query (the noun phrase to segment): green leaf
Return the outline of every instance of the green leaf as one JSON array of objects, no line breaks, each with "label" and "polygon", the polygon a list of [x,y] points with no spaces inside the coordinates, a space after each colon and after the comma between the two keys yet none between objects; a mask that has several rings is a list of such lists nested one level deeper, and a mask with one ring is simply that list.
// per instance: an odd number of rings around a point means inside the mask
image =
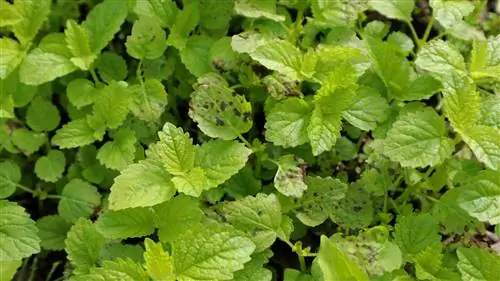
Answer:
[{"label": "green leaf", "polygon": [[158,235],[161,242],[173,242],[178,236],[182,236],[184,231],[200,223],[203,216],[202,210],[200,209],[198,200],[189,196],[180,195],[171,200],[155,206],[153,207],[156,215],[155,220],[155,224],[158,229]]},{"label": "green leaf", "polygon": [[58,129],[55,135],[52,139],[52,143],[53,143],[61,148],[73,148],[86,145],[94,142],[96,139],[94,135],[94,129],[91,127],[89,125],[85,119],[80,119],[71,121],[63,126],[62,128]]},{"label": "green leaf", "polygon": [[387,137],[383,142],[384,146],[383,149],[385,154],[393,161],[399,162],[404,167],[418,167],[433,166],[441,163],[451,155],[453,148],[452,141],[446,137],[446,130],[443,118],[436,113],[432,108],[424,108],[419,110],[406,112],[402,112],[392,127],[387,133]]},{"label": "green leaf", "polygon": [[176,19],[177,10],[176,3],[171,1],[155,0],[146,0],[142,1],[135,1],[134,11],[138,16],[150,18],[159,23],[160,23],[163,28],[167,27],[170,28],[173,26]]},{"label": "green leaf", "polygon": [[458,268],[462,275],[462,280],[467,281],[493,281],[498,279],[498,269],[500,266],[500,258],[496,255],[485,250],[480,248],[459,248],[457,252],[459,261],[458,262]]},{"label": "green leaf", "polygon": [[442,87],[442,83],[438,80],[430,75],[426,74],[421,76],[410,82],[407,89],[405,89],[400,95],[394,96],[399,99],[408,101],[417,100],[428,99],[433,96],[436,92],[440,91]]},{"label": "green leaf", "polygon": [[332,205],[327,209],[330,219],[339,225],[343,228],[348,228],[355,229],[368,227],[373,220],[374,216],[374,209],[370,194],[358,188],[351,186],[347,191],[345,197],[340,200],[338,204]]},{"label": "green leaf", "polygon": [[274,185],[277,190],[281,193],[286,196],[295,197],[302,197],[304,192],[307,188],[304,177],[304,173],[300,165],[304,163],[301,159],[297,159],[292,155],[285,155],[280,158],[276,163],[278,165],[278,169],[274,178]]},{"label": "green leaf", "polygon": [[338,204],[338,201],[344,198],[348,187],[346,184],[337,179],[329,177],[324,178],[318,177],[306,177],[306,183],[308,188],[304,194],[295,205],[295,213],[298,219],[305,225],[313,227],[319,225],[325,221],[333,212],[332,204]]},{"label": "green leaf", "polygon": [[98,262],[101,250],[102,250],[106,242],[104,237],[96,228],[89,219],[80,218],[73,225],[67,235],[65,242],[65,250],[72,264],[79,267],[86,266],[92,266]]},{"label": "green leaf", "polygon": [[289,98],[278,103],[266,114],[265,135],[267,140],[277,145],[285,147],[294,147],[305,143],[308,141],[307,128],[310,119],[310,115],[312,110],[306,101],[298,98]]},{"label": "green leaf", "polygon": [[164,30],[161,27],[158,22],[147,18],[139,18],[139,20],[135,21],[132,30],[132,34],[128,36],[125,45],[129,54],[133,57],[140,60],[145,59],[155,59],[162,56],[167,47],[166,35]]},{"label": "green leaf", "polygon": [[41,245],[44,249],[49,250],[55,250],[53,251],[63,250],[65,246],[65,240],[68,233],[72,225],[68,222],[62,217],[57,215],[50,215],[43,217],[36,222],[36,225],[38,229],[38,235],[41,240]]},{"label": "green leaf", "polygon": [[121,239],[146,236],[152,234],[154,231],[154,215],[150,208],[130,208],[128,209],[113,211],[108,211],[101,214],[96,222],[96,227],[106,238],[115,239]]},{"label": "green leaf", "polygon": [[233,89],[229,88],[227,81],[222,77],[211,73],[199,78],[195,90],[191,95],[191,106],[189,112],[189,116],[197,123],[201,131],[210,137],[215,138],[220,138],[226,140],[231,140],[250,130],[253,124],[251,116],[252,116],[251,104],[246,100],[245,96],[237,94]]},{"label": "green leaf", "polygon": [[209,32],[209,34],[225,34],[229,26],[233,13],[234,4],[234,0],[203,0],[199,2],[200,12],[200,27]]},{"label": "green leaf", "polygon": [[77,68],[70,59],[71,59],[71,53],[65,42],[64,34],[60,33],[51,33],[43,38],[38,47],[29,53],[21,64],[19,72],[21,82],[27,85],[38,85],[55,80],[55,79],[66,75],[76,70]]},{"label": "green leaf", "polygon": [[233,281],[271,281],[273,276],[272,272],[268,269],[263,266],[268,262],[268,259],[272,256],[272,252],[268,251],[258,253],[251,256],[251,261],[245,264],[244,269],[238,271],[234,273]]},{"label": "green leaf", "polygon": [[103,122],[108,129],[115,129],[122,125],[126,118],[130,109],[130,91],[127,87],[127,84],[123,82],[113,82],[99,91],[99,97],[95,101],[93,108],[93,116]]},{"label": "green leaf", "polygon": [[214,140],[205,143],[198,149],[196,155],[195,166],[202,168],[204,171],[206,179],[206,184],[210,187],[215,187],[223,183],[245,166],[252,151],[243,144],[235,141]]},{"label": "green leaf", "polygon": [[192,140],[188,134],[183,132],[182,128],[177,128],[172,124],[167,122],[163,127],[162,131],[158,132],[160,140],[159,142],[149,148],[148,152],[152,153],[161,161],[168,172],[173,175],[183,175],[194,168],[195,155],[196,151]]},{"label": "green leaf", "polygon": [[500,129],[500,95],[488,95],[483,98],[481,104],[481,116],[479,122],[480,124],[490,126],[495,128]]},{"label": "green leaf", "polygon": [[229,202],[222,205],[222,214],[227,220],[231,224],[236,228],[246,233],[249,238],[253,241],[256,246],[256,252],[260,252],[268,248],[273,244],[277,237],[281,227],[282,217],[281,206],[275,194],[267,195],[260,193],[254,197],[249,196],[233,202]]},{"label": "green leaf", "polygon": [[[90,41],[90,51],[94,54],[99,53],[113,38],[115,34],[119,31],[122,24],[124,22],[128,12],[127,4],[123,1],[106,0],[101,3],[93,7],[88,14],[86,19],[81,25],[87,30]],[[103,28],[104,25],[107,28]]]},{"label": "green leaf", "polygon": [[22,151],[26,155],[30,155],[39,150],[42,145],[47,141],[47,136],[43,133],[38,133],[30,131],[24,128],[22,129],[18,129],[13,132],[11,138],[12,143]]},{"label": "green leaf", "polygon": [[453,269],[445,267],[442,260],[443,258],[442,250],[443,246],[441,243],[437,242],[427,247],[425,250],[424,250],[416,255],[415,259],[416,275],[419,280],[460,280],[459,274],[454,271]]},{"label": "green leaf", "polygon": [[34,222],[25,211],[25,209],[15,203],[4,200],[0,200],[0,241],[2,241],[2,247],[0,247],[0,262],[14,261],[29,257],[34,254],[40,252],[40,239],[37,234],[37,229]]},{"label": "green leaf", "polygon": [[496,170],[500,169],[500,131],[492,127],[484,126],[481,125],[471,128],[464,132],[462,136],[464,140],[468,145],[471,149],[478,160],[483,163],[488,167],[492,169]]},{"label": "green leaf", "polygon": [[400,248],[404,255],[405,259],[410,259],[434,243],[440,243],[441,239],[439,232],[439,227],[435,218],[427,213],[415,215],[404,216],[406,215],[399,216],[395,228],[394,237],[394,241]]},{"label": "green leaf", "polygon": [[97,57],[95,53],[90,50],[90,41],[88,32],[86,28],[80,25],[78,25],[76,21],[72,20],[68,20],[66,23],[65,36],[66,34],[66,42],[73,56],[71,59],[72,62],[82,70],[88,70],[93,62]]},{"label": "green leaf", "polygon": [[443,107],[444,107],[445,114],[455,130],[462,132],[476,125],[478,121],[481,108],[481,98],[479,94],[475,89],[475,85],[468,79],[464,77],[463,83],[452,88],[450,87],[444,91]]},{"label": "green leaf", "polygon": [[59,111],[52,103],[41,98],[38,97],[33,100],[28,108],[26,118],[27,123],[30,128],[36,131],[51,131],[58,127],[61,119]]},{"label": "green leaf", "polygon": [[197,196],[197,197],[201,195],[203,191],[208,190],[214,186],[208,186],[204,170],[200,167],[196,167],[182,175],[176,176],[172,178],[172,182],[177,190],[182,193],[193,196]]},{"label": "green leaf", "polygon": [[198,2],[191,2],[190,4],[183,7],[182,11],[179,12],[175,18],[175,22],[170,30],[170,33],[167,40],[168,45],[173,46],[180,50],[184,49],[188,40],[188,36],[193,29],[198,25],[200,18],[200,14]]},{"label": "green leaf", "polygon": [[169,200],[175,193],[175,189],[171,181],[171,177],[164,169],[161,163],[151,160],[143,160],[133,164],[122,170],[120,175],[114,179],[114,183],[111,188],[111,192],[109,198],[109,208],[112,210],[117,210],[129,208],[152,206]]},{"label": "green leaf", "polygon": [[366,1],[357,1],[327,0],[313,0],[311,8],[315,20],[317,25],[323,27],[327,28],[340,27],[354,27],[359,13],[366,9]]},{"label": "green leaf", "polygon": [[364,281],[369,281],[369,278],[365,271],[343,252],[331,241],[325,236],[321,236],[321,242],[317,260],[322,273],[325,280],[341,280]]},{"label": "green leaf", "polygon": [[[447,191],[444,195],[440,197],[439,201],[434,207],[434,212],[437,213],[437,217],[439,221],[445,228],[447,233],[464,233],[466,229],[474,229],[479,226],[479,222],[473,217],[469,215],[467,211],[461,208],[458,200],[462,193],[464,192],[462,187],[460,188],[452,189]],[[465,193],[470,193],[469,191],[465,191]]]},{"label": "green leaf", "polygon": [[236,199],[249,195],[253,195],[257,193],[261,188],[261,182],[256,178],[252,169],[249,165],[248,165],[243,168],[235,175],[225,182],[222,186],[228,195]]},{"label": "green leaf", "polygon": [[4,161],[0,163],[0,199],[6,198],[13,194],[16,190],[16,186],[21,180],[22,175],[20,167],[15,163],[11,161]]},{"label": "green leaf", "polygon": [[342,117],[353,125],[362,130],[369,131],[375,129],[379,123],[383,121],[387,116],[386,112],[388,111],[389,105],[386,99],[382,97],[378,91],[373,88],[363,86],[358,89],[353,102],[346,110],[342,112]]},{"label": "green leaf", "polygon": [[66,163],[66,159],[63,152],[56,150],[52,150],[45,156],[40,157],[36,162],[34,171],[36,175],[41,179],[48,182],[55,182],[59,180],[62,176],[65,169]]},{"label": "green leaf", "polygon": [[100,254],[101,260],[106,260],[127,259],[131,259],[134,261],[142,263],[144,260],[143,256],[144,252],[144,248],[138,244],[132,245],[128,244],[124,244],[117,242],[113,243],[107,243],[104,247]]},{"label": "green leaf", "polygon": [[99,150],[97,157],[101,164],[108,168],[118,170],[122,170],[126,168],[129,164],[132,164],[135,156],[136,149],[135,144],[137,141],[134,131],[128,128],[123,128],[116,132],[113,137],[113,141],[110,141],[104,144]]},{"label": "green leaf", "polygon": [[58,211],[59,215],[71,223],[81,217],[87,218],[93,213],[95,208],[101,204],[101,196],[98,191],[97,188],[86,182],[80,179],[73,179],[64,186],[58,206]]},{"label": "green leaf", "polygon": [[[99,75],[105,82],[109,83],[112,81],[120,81],[124,80],[127,76],[128,72],[126,63],[124,59],[116,53],[110,52],[103,52],[99,57],[95,63],[95,66]],[[138,2],[143,2],[142,0]]]},{"label": "green leaf", "polygon": [[460,53],[451,43],[440,40],[432,40],[424,45],[419,52],[415,63],[418,68],[428,71],[436,78],[445,84],[449,83],[452,78],[450,76],[456,73],[465,76],[466,67],[464,59]]},{"label": "green leaf", "polygon": [[276,13],[276,0],[270,0],[266,1],[258,0],[235,0],[234,10],[236,14],[241,15],[248,18],[266,18],[275,21],[285,21],[285,16]]},{"label": "green leaf", "polygon": [[141,266],[141,265],[128,258],[123,259],[119,258],[112,261],[105,261],[102,263],[102,267],[96,267],[90,268],[89,273],[77,275],[68,280],[71,281],[84,281],[88,280],[111,281],[149,281],[147,275]]},{"label": "green leaf", "polygon": [[312,65],[312,70],[309,64],[310,62],[306,60],[306,57],[301,54],[300,50],[290,43],[283,40],[274,40],[268,42],[264,45],[257,47],[254,51],[250,53],[250,56],[268,69],[274,70],[295,80],[302,80],[311,76],[312,76],[314,70],[315,62]]},{"label": "green leaf", "polygon": [[174,267],[172,258],[167,251],[165,252],[161,243],[154,243],[151,239],[147,238],[145,240],[145,246],[146,250],[144,254],[145,264],[145,268],[149,276],[155,280],[170,281],[174,281],[175,279]]},{"label": "green leaf", "polygon": [[187,40],[184,48],[180,50],[181,61],[185,66],[194,76],[199,77],[205,74],[210,73],[213,69],[211,62],[209,61],[210,51],[216,41],[211,38],[207,36],[201,35],[199,36],[190,36]]},{"label": "green leaf", "polygon": [[93,82],[90,81],[90,80],[78,78],[73,80],[68,84],[67,89],[67,96],[72,105],[79,109],[83,107],[91,104],[98,98],[99,92],[95,87]]},{"label": "green leaf", "polygon": [[[186,231],[183,236],[178,236],[176,240],[172,242],[172,256],[174,261],[177,278],[178,281],[207,280],[233,280],[233,273],[244,268],[244,264],[250,261],[250,256],[254,250],[255,246],[250,239],[243,236],[234,228],[218,224],[214,222],[207,222],[196,226]],[[192,242],[197,240],[197,244]]]},{"label": "green leaf", "polygon": [[153,79],[147,79],[143,84],[137,85],[130,87],[130,92],[132,97],[132,101],[130,107],[131,112],[137,117],[145,121],[153,122],[157,122],[160,118],[163,113],[168,102],[167,94],[164,87],[160,81]]},{"label": "green leaf", "polygon": [[49,14],[50,13],[51,5],[52,1],[48,0],[26,0],[24,1],[19,1],[15,2],[14,6],[17,12],[20,14],[21,20],[13,26],[12,30],[17,39],[21,42],[22,45],[26,46],[36,35]]},{"label": "green leaf", "polygon": [[284,272],[284,281],[315,281],[315,279],[310,275],[294,269],[287,268]]},{"label": "green leaf", "polygon": [[[0,280],[12,280],[17,272],[19,268],[22,264],[22,260],[20,258],[19,260],[9,261],[0,261]],[[0,12],[2,12],[3,13],[4,12],[0,10]]]},{"label": "green leaf", "polygon": [[468,1],[462,0],[454,1],[432,0],[429,3],[432,8],[434,12],[434,16],[439,23],[446,29],[449,29],[462,22],[463,18],[469,14],[474,11],[474,5]]},{"label": "green leaf", "polygon": [[22,61],[26,53],[22,50],[20,45],[15,40],[8,38],[4,37],[0,39],[0,79],[5,79],[9,74],[13,72]]},{"label": "green leaf", "polygon": [[470,215],[481,221],[490,223],[491,224],[500,224],[500,213],[498,207],[500,203],[500,178],[497,171],[489,170],[484,170],[472,179],[471,179],[470,183],[460,188],[460,194],[458,198],[458,203],[462,209],[464,209]]},{"label": "green leaf", "polygon": [[411,17],[413,9],[415,4],[414,1],[400,0],[389,0],[385,1],[373,0],[369,0],[369,5],[374,9],[380,13],[388,17],[389,18],[401,20],[407,22],[411,22]]},{"label": "green leaf", "polygon": [[17,10],[15,6],[7,2],[2,1],[1,3],[0,1],[0,14],[2,14],[2,18],[0,20],[0,27],[3,27],[17,24],[18,23],[22,20],[22,18],[20,14]]}]

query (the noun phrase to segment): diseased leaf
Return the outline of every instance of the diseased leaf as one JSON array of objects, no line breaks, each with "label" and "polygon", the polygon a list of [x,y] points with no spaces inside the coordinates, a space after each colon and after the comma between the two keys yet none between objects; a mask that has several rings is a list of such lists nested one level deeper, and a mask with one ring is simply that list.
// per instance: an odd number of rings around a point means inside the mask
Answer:
[{"label": "diseased leaf", "polygon": [[137,59],[155,59],[162,56],[167,47],[166,34],[159,24],[159,22],[146,18],[139,18],[139,20],[135,21],[132,30],[132,34],[128,36],[125,44],[127,48],[127,52],[133,57]]},{"label": "diseased leaf", "polygon": [[305,174],[300,165],[304,163],[299,158],[298,160],[292,155],[285,155],[280,158],[276,164],[278,165],[278,169],[274,178],[274,185],[277,190],[286,196],[297,197],[302,197],[303,193],[307,188],[305,181]]}]

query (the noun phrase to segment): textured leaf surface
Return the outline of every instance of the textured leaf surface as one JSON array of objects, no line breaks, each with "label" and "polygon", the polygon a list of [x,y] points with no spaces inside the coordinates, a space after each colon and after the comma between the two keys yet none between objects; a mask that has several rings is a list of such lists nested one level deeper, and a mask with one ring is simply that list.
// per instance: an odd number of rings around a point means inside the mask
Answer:
[{"label": "textured leaf surface", "polygon": [[108,168],[118,170],[122,170],[126,168],[129,164],[132,164],[135,156],[136,149],[135,144],[137,140],[134,133],[131,129],[125,128],[115,133],[113,140],[106,143],[100,148],[97,154],[97,158],[101,163],[103,165]]},{"label": "textured leaf surface", "polygon": [[492,169],[496,170],[500,169],[500,131],[492,127],[484,126],[480,125],[469,129],[461,136],[465,139],[464,140],[469,146],[479,161],[483,163],[488,167]]},{"label": "textured leaf surface", "polygon": [[392,127],[387,133],[387,137],[384,141],[384,152],[391,160],[399,162],[403,167],[424,167],[428,165],[434,166],[442,162],[449,157],[452,151],[452,147],[451,140],[446,137],[446,133],[444,120],[431,107],[413,112],[401,113]]},{"label": "textured leaf surface", "polygon": [[145,241],[145,246],[146,250],[144,254],[145,264],[145,268],[149,276],[155,280],[170,281],[175,281],[175,276],[173,262],[172,258],[168,253],[164,251],[162,243],[155,243],[147,237]]},{"label": "textured leaf surface", "polygon": [[93,266],[99,259],[100,253],[106,242],[104,237],[88,219],[79,218],[71,228],[67,235],[65,242],[65,250],[71,263],[77,266]]},{"label": "textured leaf surface", "polygon": [[7,262],[19,260],[26,258],[40,251],[40,239],[37,234],[38,231],[34,222],[25,211],[25,209],[15,203],[4,200],[0,200],[0,240],[2,244],[0,248],[0,262]]},{"label": "textured leaf surface", "polygon": [[96,187],[80,179],[73,179],[63,187],[62,198],[59,202],[58,209],[59,214],[68,221],[72,222],[81,217],[89,217],[94,212],[94,208],[100,205],[101,201],[101,196]]},{"label": "textured leaf surface", "polygon": [[210,280],[233,280],[233,272],[243,269],[246,262],[250,261],[250,255],[254,251],[255,247],[251,240],[243,236],[235,229],[221,225],[212,222],[208,222],[194,227],[186,231],[184,235],[178,237],[172,244],[172,256],[174,260],[176,274],[179,281]]},{"label": "textured leaf surface", "polygon": [[116,179],[111,189],[111,193],[109,199],[110,205],[110,209],[117,210],[128,208],[152,206],[169,200],[175,193],[174,187],[171,181],[171,177],[163,168],[162,164],[151,160],[143,160],[133,164],[122,170],[120,175]]},{"label": "textured leaf surface", "polygon": [[114,211],[108,211],[100,215],[96,223],[97,228],[106,238],[117,239],[122,239],[134,237],[140,237],[149,235],[154,232],[154,219],[153,212],[148,208],[131,208],[127,209]]},{"label": "textured leaf surface", "polygon": [[300,162],[291,155],[286,155],[281,157],[278,161],[278,169],[274,178],[274,186],[278,191],[286,196],[297,197],[301,197],[307,188],[304,177],[304,173],[300,166]]},{"label": "textured leaf surface", "polygon": [[9,161],[5,161],[0,163],[0,198],[4,198],[8,197],[13,194],[16,190],[16,185],[20,182],[22,174],[21,175],[21,170],[19,166],[13,162]]},{"label": "textured leaf surface", "polygon": [[388,0],[386,1],[372,0],[368,2],[370,6],[382,14],[390,18],[397,19],[408,22],[412,21],[411,20],[411,16],[414,6],[414,1],[398,0]]},{"label": "textured leaf surface", "polygon": [[306,101],[296,98],[289,98],[275,105],[266,116],[266,122],[265,126],[266,130],[266,139],[276,145],[280,145],[284,147],[294,147],[305,143],[308,141],[307,128],[310,118],[311,109]]},{"label": "textured leaf surface", "polygon": [[469,281],[493,281],[498,279],[498,269],[500,266],[500,259],[498,256],[483,249],[475,248],[460,248],[457,253],[459,261],[458,264],[458,268],[462,275],[462,280]]},{"label": "textured leaf surface", "polygon": [[419,253],[434,243],[438,243],[442,240],[438,232],[438,225],[436,220],[429,214],[418,214],[420,215],[400,216],[396,224],[394,235],[395,242],[399,247],[403,253],[405,258],[411,257]]},{"label": "textured leaf surface", "polygon": [[38,235],[41,240],[41,245],[44,249],[51,250],[63,250],[65,246],[65,242],[66,236],[72,225],[62,217],[58,215],[51,215],[43,217],[36,222],[36,225],[38,229]]},{"label": "textured leaf surface", "polygon": [[52,150],[46,155],[48,156],[43,156],[39,158],[35,164],[35,172],[38,177],[48,182],[55,182],[61,178],[65,169],[66,163],[66,159],[63,152],[56,150]]},{"label": "textured leaf surface", "polygon": [[94,133],[94,128],[90,127],[85,119],[77,119],[79,120],[74,120],[66,124],[58,130],[52,140],[53,143],[61,148],[72,148],[86,145],[94,142],[95,138]]}]

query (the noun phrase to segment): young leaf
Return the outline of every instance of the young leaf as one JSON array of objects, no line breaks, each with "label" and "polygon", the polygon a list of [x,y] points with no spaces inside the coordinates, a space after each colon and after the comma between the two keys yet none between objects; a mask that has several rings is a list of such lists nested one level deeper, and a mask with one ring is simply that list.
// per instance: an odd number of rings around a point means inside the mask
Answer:
[{"label": "young leaf", "polygon": [[20,46],[19,43],[14,40],[9,38],[4,37],[0,39],[0,79],[5,79],[9,74],[13,72],[22,61],[25,55]]},{"label": "young leaf", "polygon": [[93,117],[101,120],[108,129],[115,129],[122,125],[126,118],[130,109],[130,91],[127,87],[127,84],[123,82],[113,82],[99,91],[99,96],[96,100],[93,106]]},{"label": "young leaf", "polygon": [[462,280],[471,281],[493,281],[498,279],[498,269],[500,266],[500,258],[496,255],[485,250],[480,248],[459,248],[457,252],[458,258],[458,268],[462,275]]},{"label": "young leaf", "polygon": [[35,174],[41,179],[48,182],[55,182],[59,180],[62,176],[65,169],[66,163],[66,159],[63,152],[56,150],[52,150],[45,156],[43,156],[38,159],[35,164]]},{"label": "young leaf", "polygon": [[484,170],[471,180],[470,183],[460,188],[460,194],[458,198],[458,203],[462,209],[464,209],[470,215],[481,221],[490,223],[492,225],[500,223],[500,214],[498,211],[498,207],[500,203],[500,177],[497,171],[489,170]]},{"label": "young leaf", "polygon": [[87,16],[86,20],[81,25],[87,30],[90,41],[90,51],[94,54],[98,54],[103,49],[119,30],[127,15],[128,11],[127,3],[126,2],[110,0],[106,0],[101,3],[93,7]]},{"label": "young leaf", "polygon": [[163,249],[163,245],[160,243],[154,243],[151,239],[147,238],[145,240],[145,246],[146,250],[144,254],[145,268],[149,276],[155,280],[170,281],[174,281],[175,279],[174,267],[172,257]]},{"label": "young leaf", "polygon": [[193,2],[188,5],[184,6],[182,10],[177,14],[175,18],[175,22],[170,30],[170,33],[167,40],[168,45],[173,46],[180,50],[184,49],[186,45],[188,38],[189,33],[198,25],[200,18],[200,14],[198,2]]},{"label": "young leaf", "polygon": [[194,168],[195,154],[195,147],[192,140],[188,134],[183,132],[182,128],[176,128],[173,124],[166,122],[162,130],[158,133],[160,141],[150,147],[148,153],[161,161],[168,172],[173,175],[183,175]]},{"label": "young leaf", "polygon": [[72,148],[82,146],[84,146],[93,142],[96,140],[94,133],[94,129],[91,127],[89,125],[85,119],[77,119],[79,120],[74,120],[66,124],[60,129],[58,129],[55,135],[52,140],[53,143],[63,149],[66,148]]},{"label": "young leaf", "polygon": [[475,86],[469,78],[464,78],[463,83],[454,87],[450,87],[444,91],[443,107],[446,115],[455,130],[462,132],[476,125],[480,116],[481,99],[479,93],[475,90]]},{"label": "young leaf", "polygon": [[4,15],[1,17],[0,22],[0,27],[3,27],[17,24],[19,22],[22,20],[22,16],[20,14],[17,10],[16,7],[8,2],[2,2],[4,1],[0,2],[0,14]]},{"label": "young leaf", "polygon": [[265,125],[266,131],[265,135],[267,140],[277,145],[285,147],[294,147],[305,143],[308,141],[307,128],[310,119],[310,115],[312,110],[306,101],[298,98],[288,98],[275,105],[266,115],[266,123]]},{"label": "young leaf", "polygon": [[171,177],[164,169],[161,163],[151,160],[143,160],[133,164],[122,170],[120,175],[116,177],[114,183],[111,188],[111,192],[109,198],[109,208],[112,210],[117,210],[129,208],[152,206],[169,200],[175,193],[175,189],[171,181]]},{"label": "young leaf", "polygon": [[195,90],[192,94],[191,105],[189,112],[190,117],[195,121],[202,132],[211,137],[216,138],[221,138],[225,140],[231,140],[246,132],[252,127],[251,106],[244,96],[237,94],[230,88],[224,78],[215,74],[208,74],[199,78]]},{"label": "young leaf", "polygon": [[239,200],[222,205],[222,215],[236,228],[246,233],[249,238],[253,241],[256,246],[256,252],[260,252],[270,247],[274,242],[278,236],[281,227],[282,217],[281,206],[275,194],[267,195],[260,193],[253,197],[249,196]]},{"label": "young leaf", "polygon": [[135,134],[132,130],[127,128],[123,128],[116,132],[113,137],[113,141],[110,141],[104,144],[99,150],[97,155],[97,159],[106,167],[112,169],[118,170],[122,170],[126,168],[129,164],[132,164],[135,156],[136,149],[135,144],[137,141]]},{"label": "young leaf", "polygon": [[11,161],[4,161],[0,163],[0,199],[6,198],[13,194],[16,190],[16,186],[21,180],[22,175],[20,167],[15,163]]},{"label": "young leaf", "polygon": [[98,191],[97,188],[86,182],[80,179],[73,179],[64,186],[58,206],[58,211],[59,215],[71,223],[81,217],[85,218],[90,216],[94,212],[94,208],[98,207],[101,203],[101,196]]},{"label": "young leaf", "polygon": [[[218,224],[214,222],[207,222],[191,228],[172,242],[172,256],[174,261],[176,274],[179,281],[200,280],[233,280],[233,273],[244,268],[244,264],[250,261],[250,255],[254,252],[255,246],[251,240],[241,235],[238,231],[231,227]],[[197,240],[197,244],[192,242]]]},{"label": "young leaf", "polygon": [[132,34],[128,36],[125,44],[127,49],[127,52],[133,57],[140,60],[145,59],[155,59],[162,56],[167,47],[166,35],[164,30],[161,27],[158,22],[147,18],[139,18],[139,20],[135,21],[132,30]]},{"label": "young leaf", "polygon": [[280,158],[277,163],[278,165],[278,169],[274,178],[274,186],[278,191],[286,196],[294,197],[298,198],[302,196],[304,192],[307,188],[304,177],[305,173],[300,166],[304,161],[296,160],[293,155],[285,155]]},{"label": "young leaf", "polygon": [[414,1],[398,0],[390,0],[384,1],[374,0],[370,0],[369,5],[380,13],[388,17],[389,18],[401,20],[406,22],[411,23],[411,15],[414,8]]},{"label": "young leaf", "polygon": [[59,111],[52,103],[41,98],[38,97],[33,100],[28,108],[26,117],[26,121],[29,127],[34,130],[39,132],[46,131],[51,131],[58,127],[61,119]]},{"label": "young leaf", "polygon": [[16,37],[21,43],[22,45],[26,46],[36,35],[49,14],[51,9],[51,5],[52,1],[48,0],[28,0],[24,1],[19,1],[15,2],[14,6],[15,10],[19,13],[21,17],[21,21],[15,24],[12,29]]},{"label": "young leaf", "polygon": [[70,59],[72,56],[70,51],[66,45],[64,34],[60,33],[51,33],[43,38],[38,47],[36,48],[27,55],[20,67],[19,73],[21,82],[27,85],[38,85],[55,80],[76,70],[77,68]]},{"label": "young leaf", "polygon": [[369,278],[365,271],[336,246],[336,245],[325,236],[321,236],[321,242],[317,260],[322,273],[325,280],[342,280],[365,281],[369,281]]},{"label": "young leaf", "polygon": [[41,245],[44,249],[49,250],[63,250],[65,246],[65,240],[67,235],[72,225],[60,216],[56,215],[50,215],[40,218],[36,223],[38,230],[38,235],[41,240]]},{"label": "young leaf", "polygon": [[76,21],[72,20],[68,20],[66,23],[65,36],[66,34],[66,42],[73,56],[71,59],[72,62],[82,70],[88,70],[95,59],[97,57],[95,53],[91,52],[90,47],[90,41],[88,32],[86,28],[80,25],[78,25]]},{"label": "young leaf", "polygon": [[446,137],[446,130],[444,120],[432,108],[425,108],[412,112],[402,112],[391,128],[387,133],[387,137],[384,141],[384,153],[393,161],[399,162],[404,167],[418,167],[433,166],[443,162],[447,158],[451,155],[452,149],[452,141]]},{"label": "young leaf", "polygon": [[68,84],[67,89],[67,96],[72,105],[79,109],[83,107],[91,104],[98,98],[99,92],[95,87],[93,82],[89,81],[91,80],[77,78],[73,80]]},{"label": "young leaf", "polygon": [[72,264],[79,267],[84,266],[92,266],[98,262],[101,250],[102,250],[106,242],[104,236],[99,232],[91,221],[80,217],[73,225],[67,235],[65,242],[65,250]]},{"label": "young leaf", "polygon": [[2,222],[0,225],[0,241],[2,241],[2,247],[0,247],[0,262],[20,260],[29,257],[34,254],[40,252],[40,239],[37,234],[37,229],[34,221],[30,219],[24,208],[12,202],[4,200],[0,200],[0,221]]},{"label": "young leaf", "polygon": [[202,219],[203,215],[202,211],[199,207],[199,202],[195,198],[188,196],[180,195],[167,202],[154,206],[155,218],[155,224],[158,229],[158,235],[161,241],[166,243],[167,242],[171,243],[186,230],[200,223]]},{"label": "young leaf", "polygon": [[95,224],[97,228],[106,238],[115,239],[121,239],[146,236],[152,234],[154,231],[154,215],[150,208],[131,208],[127,209],[114,211],[108,211],[101,214]]}]

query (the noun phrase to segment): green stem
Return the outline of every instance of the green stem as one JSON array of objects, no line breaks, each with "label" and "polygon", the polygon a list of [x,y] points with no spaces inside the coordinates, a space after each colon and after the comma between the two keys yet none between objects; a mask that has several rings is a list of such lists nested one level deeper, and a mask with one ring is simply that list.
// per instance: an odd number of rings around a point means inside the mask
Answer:
[{"label": "green stem", "polygon": [[253,148],[251,144],[240,134],[238,132],[237,136],[238,134],[238,137],[247,147],[248,148],[252,150]]},{"label": "green stem", "polygon": [[298,254],[300,267],[300,270],[305,273],[306,271],[307,273],[307,267],[306,265],[304,256],[300,254]]},{"label": "green stem", "polygon": [[55,271],[59,265],[60,263],[60,261],[56,261],[58,262],[53,263],[52,267],[47,276],[45,281],[49,281],[52,279],[52,275],[56,272]]},{"label": "green stem", "polygon": [[144,80],[142,74],[142,66],[143,62],[144,61],[140,60],[136,70],[136,76],[139,81],[142,87],[143,86],[144,88]]},{"label": "green stem", "polygon": [[36,274],[37,268],[38,256],[35,256],[32,264],[31,267],[30,275],[28,281],[33,281],[35,277],[35,272]]},{"label": "green stem", "polygon": [[420,42],[422,45],[426,43],[428,39],[430,32],[432,29],[434,21],[434,16],[432,16],[428,23],[428,24],[424,33],[423,37]]},{"label": "green stem", "polygon": [[102,85],[102,82],[99,80],[94,68],[90,68],[89,71],[93,79],[96,86],[98,86]]},{"label": "green stem", "polygon": [[32,194],[36,194],[36,191],[32,189],[21,184],[16,183],[16,185],[15,183],[16,187],[24,191]]},{"label": "green stem", "polygon": [[412,37],[415,42],[417,49],[417,50],[420,49],[421,45],[420,41],[416,32],[416,31],[411,23],[412,22],[407,22],[408,25],[411,32]]},{"label": "green stem", "polygon": [[60,200],[64,198],[63,196],[57,195],[49,195],[51,194],[45,196],[47,197],[45,198],[49,199],[53,199]]}]

